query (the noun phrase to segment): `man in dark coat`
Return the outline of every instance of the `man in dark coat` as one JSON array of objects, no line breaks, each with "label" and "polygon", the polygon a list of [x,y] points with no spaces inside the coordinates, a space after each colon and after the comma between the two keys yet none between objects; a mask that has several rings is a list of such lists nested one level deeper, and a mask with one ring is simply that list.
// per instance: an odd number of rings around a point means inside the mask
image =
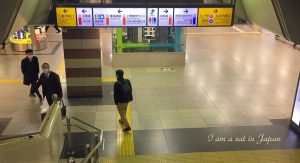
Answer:
[{"label": "man in dark coat", "polygon": [[53,102],[52,97],[53,94],[57,94],[57,96],[61,99],[63,96],[61,84],[59,75],[54,72],[50,71],[50,65],[47,63],[43,63],[42,67],[43,73],[41,74],[37,84],[37,90],[41,85],[42,87],[43,97],[46,97],[47,103],[48,101],[49,106],[52,105]]},{"label": "man in dark coat", "polygon": [[117,82],[115,82],[114,87],[114,100],[121,118],[118,122],[122,125],[124,125],[123,131],[126,132],[131,130],[131,128],[126,117],[126,115],[128,104],[131,101],[133,101],[132,90],[132,86],[129,79],[124,79],[124,71],[122,70],[117,70],[116,72]]},{"label": "man in dark coat", "polygon": [[36,90],[36,84],[38,79],[39,69],[39,65],[38,58],[34,56],[33,57],[33,52],[31,49],[27,49],[25,52],[27,56],[21,62],[21,69],[24,77],[23,84],[28,86],[31,85],[30,92],[30,97],[35,97],[35,92],[38,97],[39,97],[40,101],[42,101],[42,97],[38,90],[37,88]]}]

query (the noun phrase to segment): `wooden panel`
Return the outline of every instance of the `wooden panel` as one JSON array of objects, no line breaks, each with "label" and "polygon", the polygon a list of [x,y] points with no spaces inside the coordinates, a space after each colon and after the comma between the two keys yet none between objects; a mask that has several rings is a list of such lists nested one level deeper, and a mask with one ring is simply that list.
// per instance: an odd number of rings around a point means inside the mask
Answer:
[{"label": "wooden panel", "polygon": [[66,76],[67,78],[72,77],[84,77],[85,76],[83,72],[83,69],[81,68],[66,68]]},{"label": "wooden panel", "polygon": [[80,59],[82,58],[81,53],[82,55],[82,50],[80,49],[64,49],[64,55],[65,59]]},{"label": "wooden panel", "polygon": [[82,30],[80,29],[64,29],[62,33],[63,40],[64,39],[81,39],[82,37]]},{"label": "wooden panel", "polygon": [[101,77],[102,73],[101,72],[101,68],[66,68],[66,75],[67,79],[69,77]]},{"label": "wooden panel", "polygon": [[82,97],[102,97],[102,87],[100,86],[68,86],[67,89],[68,93],[68,97],[79,97],[77,98]]}]

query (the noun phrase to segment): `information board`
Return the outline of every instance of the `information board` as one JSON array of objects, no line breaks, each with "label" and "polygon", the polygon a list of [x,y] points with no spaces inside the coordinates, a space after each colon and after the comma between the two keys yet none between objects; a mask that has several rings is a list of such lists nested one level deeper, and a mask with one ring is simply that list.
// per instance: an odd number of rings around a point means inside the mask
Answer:
[{"label": "information board", "polygon": [[93,19],[92,8],[76,8],[77,26],[82,27],[86,26],[87,27],[92,27],[93,25]]},{"label": "information board", "polygon": [[95,6],[96,7],[88,6],[89,7],[81,6],[77,6],[77,8],[71,7],[56,7],[57,17],[57,22],[58,26],[65,27],[194,27],[201,26],[199,27],[220,26],[231,26],[233,18],[233,6],[228,7],[204,8],[192,8],[188,7],[186,8],[182,7],[176,8],[169,7],[163,8],[115,8],[117,7],[110,8]]},{"label": "information board", "polygon": [[75,8],[67,7],[57,7],[56,10],[57,25],[59,26],[66,27],[75,27],[76,25],[76,13]]},{"label": "information board", "polygon": [[232,25],[233,9],[234,8],[199,8],[198,13],[198,26],[230,26]]},{"label": "information board", "polygon": [[297,89],[294,105],[294,107],[292,111],[292,120],[299,128],[300,126],[300,73],[299,76]]},{"label": "information board", "polygon": [[146,26],[147,15],[146,14],[146,8],[93,8],[94,24],[94,26],[103,27],[109,27],[128,26]]},{"label": "information board", "polygon": [[159,19],[159,26],[173,26],[173,8],[159,8],[159,17],[158,15]]},{"label": "information board", "polygon": [[147,11],[147,26],[157,26],[158,24],[158,8],[148,8]]},{"label": "information board", "polygon": [[197,21],[198,9],[196,8],[175,8],[174,11],[174,26],[197,26]]}]

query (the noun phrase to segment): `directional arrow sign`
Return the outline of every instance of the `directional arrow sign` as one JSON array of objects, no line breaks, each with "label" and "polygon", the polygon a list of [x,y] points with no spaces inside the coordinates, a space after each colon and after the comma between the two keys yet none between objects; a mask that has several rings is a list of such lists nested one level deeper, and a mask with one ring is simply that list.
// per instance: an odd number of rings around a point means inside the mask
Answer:
[{"label": "directional arrow sign", "polygon": [[196,8],[175,8],[174,11],[174,26],[196,26],[197,24],[197,19],[198,9]]},{"label": "directional arrow sign", "polygon": [[171,8],[159,8],[159,14],[158,25],[161,26],[173,26],[173,10],[175,9]]},{"label": "directional arrow sign", "polygon": [[216,8],[213,12],[217,13],[218,11]]},{"label": "directional arrow sign", "polygon": [[[76,25],[76,9],[73,7],[57,7],[56,10],[56,18],[58,26],[65,27],[75,27]],[[81,10],[80,11],[81,13]]]},{"label": "directional arrow sign", "polygon": [[76,13],[77,11],[77,26],[82,27],[88,27],[93,26],[92,12],[92,8],[77,8]]},{"label": "directional arrow sign", "polygon": [[146,26],[147,20],[147,9],[145,8],[93,8],[93,12],[94,26],[99,27],[119,27],[124,26],[122,27],[132,26],[136,26],[140,27],[142,26]]}]

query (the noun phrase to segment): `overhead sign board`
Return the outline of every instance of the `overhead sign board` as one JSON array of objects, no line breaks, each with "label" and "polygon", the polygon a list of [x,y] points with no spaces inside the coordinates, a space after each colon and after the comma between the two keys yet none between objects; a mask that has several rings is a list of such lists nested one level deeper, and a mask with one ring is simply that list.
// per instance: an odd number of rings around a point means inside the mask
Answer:
[{"label": "overhead sign board", "polygon": [[157,26],[173,26],[173,8],[159,8],[159,14],[158,18],[160,19],[158,19],[159,23],[158,21],[159,25]]},{"label": "overhead sign board", "polygon": [[157,26],[158,24],[158,8],[147,8],[147,26]]},{"label": "overhead sign board", "polygon": [[59,26],[66,27],[75,27],[76,25],[76,13],[75,8],[69,7],[57,7],[56,10],[57,25]]},{"label": "overhead sign board", "polygon": [[197,21],[198,9],[196,8],[175,8],[174,11],[174,26],[197,26]]},{"label": "overhead sign board", "polygon": [[296,92],[297,90],[296,94],[293,108],[292,113],[292,117],[291,119],[293,123],[297,125],[297,126],[299,130],[300,124],[300,73],[299,75],[298,84],[297,88]]},{"label": "overhead sign board", "polygon": [[185,8],[181,7],[175,8],[170,7],[166,8],[120,8],[92,7],[79,7],[79,5],[76,9],[73,7],[56,7],[57,21],[57,25],[63,27],[194,27],[201,26],[199,27],[212,26],[231,26],[233,18],[233,6],[220,8],[222,7],[210,8]]},{"label": "overhead sign board", "polygon": [[146,12],[146,8],[93,8],[94,24],[94,26],[99,27],[112,27],[125,26],[123,27],[130,26],[146,26],[146,21],[147,17]]},{"label": "overhead sign board", "polygon": [[198,26],[228,26],[232,25],[233,9],[234,8],[199,8],[198,13]]},{"label": "overhead sign board", "polygon": [[87,27],[92,27],[93,25],[93,19],[92,8],[76,8],[77,25],[77,26],[82,27],[86,26]]}]

